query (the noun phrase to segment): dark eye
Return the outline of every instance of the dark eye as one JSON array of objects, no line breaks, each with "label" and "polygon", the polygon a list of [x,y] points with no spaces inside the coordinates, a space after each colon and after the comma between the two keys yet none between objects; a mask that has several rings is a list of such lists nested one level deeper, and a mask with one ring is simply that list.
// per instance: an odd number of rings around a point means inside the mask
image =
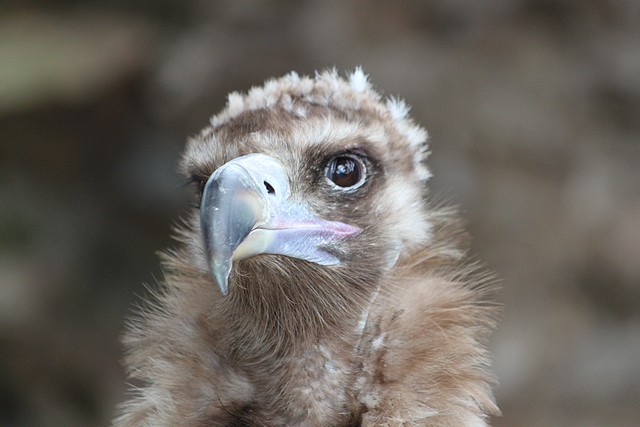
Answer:
[{"label": "dark eye", "polygon": [[353,190],[359,187],[364,183],[366,170],[364,162],[357,156],[350,154],[341,154],[331,159],[328,163],[325,170],[325,175],[330,182],[341,189],[349,190]]}]

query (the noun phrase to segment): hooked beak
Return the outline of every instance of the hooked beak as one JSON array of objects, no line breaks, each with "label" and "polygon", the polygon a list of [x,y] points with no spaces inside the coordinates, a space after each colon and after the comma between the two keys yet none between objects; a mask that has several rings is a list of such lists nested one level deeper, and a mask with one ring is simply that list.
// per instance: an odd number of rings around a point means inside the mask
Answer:
[{"label": "hooked beak", "polygon": [[313,215],[304,205],[292,203],[289,199],[290,193],[289,182],[283,167],[275,158],[262,154],[249,154],[235,159],[218,168],[211,176],[204,187],[200,215],[201,227],[209,268],[223,295],[228,294],[228,282],[233,262],[261,254],[280,254],[324,265],[338,264],[341,260],[324,249],[327,243],[359,233],[359,228],[338,222],[324,220]]}]

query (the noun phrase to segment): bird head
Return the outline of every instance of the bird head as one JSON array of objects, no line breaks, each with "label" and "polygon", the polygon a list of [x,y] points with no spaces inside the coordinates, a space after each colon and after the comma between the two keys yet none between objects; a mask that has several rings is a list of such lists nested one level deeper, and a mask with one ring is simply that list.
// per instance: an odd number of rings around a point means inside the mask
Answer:
[{"label": "bird head", "polygon": [[431,176],[424,163],[427,153],[427,133],[408,117],[408,106],[396,98],[383,99],[371,86],[366,75],[359,68],[343,79],[333,70],[309,78],[292,73],[254,88],[245,94],[231,93],[224,111],[211,118],[211,125],[189,141],[182,163],[182,171],[196,183],[199,209],[194,213],[188,232],[193,263],[215,283],[223,296],[231,298],[249,294],[264,296],[278,288],[285,300],[300,292],[335,300],[336,295],[351,294],[365,296],[373,291],[379,279],[393,269],[398,261],[428,243],[431,235],[428,211],[424,205],[425,181]]}]

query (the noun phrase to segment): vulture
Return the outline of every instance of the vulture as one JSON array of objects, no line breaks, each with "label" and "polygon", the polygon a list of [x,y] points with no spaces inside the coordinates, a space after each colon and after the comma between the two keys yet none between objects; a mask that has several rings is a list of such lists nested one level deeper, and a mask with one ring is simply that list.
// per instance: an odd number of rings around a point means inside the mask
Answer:
[{"label": "vulture", "polygon": [[194,206],[175,227],[176,247],[161,254],[164,275],[134,319],[127,323],[125,363],[131,383],[128,399],[120,408],[113,426],[487,426],[491,416],[499,413],[492,392],[494,382],[486,342],[496,323],[498,305],[494,303],[495,279],[465,253],[466,237],[455,210],[431,199],[425,185],[431,174],[425,162],[428,155],[427,132],[409,116],[409,106],[397,97],[383,97],[360,67],[344,76],[331,69],[308,77],[293,72],[242,93],[231,93],[223,110],[211,118],[209,126],[188,141],[180,168],[193,184]]}]

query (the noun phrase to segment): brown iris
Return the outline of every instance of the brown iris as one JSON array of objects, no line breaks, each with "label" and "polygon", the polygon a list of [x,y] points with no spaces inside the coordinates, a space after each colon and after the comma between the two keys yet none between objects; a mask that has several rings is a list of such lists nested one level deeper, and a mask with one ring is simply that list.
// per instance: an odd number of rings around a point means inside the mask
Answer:
[{"label": "brown iris", "polygon": [[365,166],[361,159],[353,155],[347,154],[343,154],[333,158],[328,162],[325,173],[327,178],[335,185],[344,189],[354,189],[361,185],[364,181],[364,176]]}]

